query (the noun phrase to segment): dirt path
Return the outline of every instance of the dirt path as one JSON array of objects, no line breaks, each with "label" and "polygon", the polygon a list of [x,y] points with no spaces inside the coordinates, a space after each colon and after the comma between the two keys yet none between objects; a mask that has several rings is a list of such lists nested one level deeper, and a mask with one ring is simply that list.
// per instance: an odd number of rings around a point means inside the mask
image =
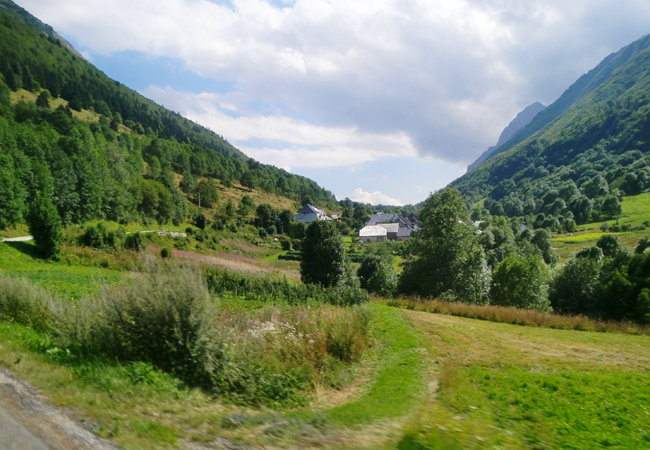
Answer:
[{"label": "dirt path", "polygon": [[[254,273],[274,273],[283,275],[293,278],[298,276],[294,273],[273,268],[269,263],[261,261],[251,257],[242,255],[225,253],[220,253],[215,256],[208,256],[188,251],[176,250],[171,250],[172,255],[179,258],[185,258],[224,268],[232,271]],[[147,251],[158,254],[162,249],[151,245],[147,245]]]},{"label": "dirt path", "polygon": [[52,406],[37,390],[15,376],[4,368],[0,366],[0,449],[25,450],[83,450],[87,449],[106,450],[114,450],[119,449],[114,444],[97,436],[60,410]]},{"label": "dirt path", "polygon": [[4,238],[3,237],[2,242],[20,242],[29,241],[33,239],[33,237],[31,236],[24,236],[20,237],[8,238]]}]

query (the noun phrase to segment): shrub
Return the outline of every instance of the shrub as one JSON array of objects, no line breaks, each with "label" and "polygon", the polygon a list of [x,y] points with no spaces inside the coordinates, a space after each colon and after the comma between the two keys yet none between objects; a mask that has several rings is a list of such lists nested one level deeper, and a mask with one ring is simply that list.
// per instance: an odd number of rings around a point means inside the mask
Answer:
[{"label": "shrub", "polygon": [[126,237],[126,233],[123,227],[119,227],[119,228],[109,231],[106,236],[105,242],[107,246],[113,250],[117,250],[123,247]]},{"label": "shrub", "polygon": [[291,284],[285,279],[258,278],[214,269],[205,269],[205,275],[208,287],[213,294],[221,296],[230,295],[237,297],[242,297],[247,300],[265,301],[278,301],[290,304],[296,304],[305,303],[310,299],[314,301],[345,306],[362,304],[370,300],[367,292],[357,286],[341,285],[335,287],[325,288],[317,285]]},{"label": "shrub", "polygon": [[195,224],[199,229],[204,230],[206,226],[207,222],[207,220],[204,214],[200,213],[196,218],[195,220]]},{"label": "shrub", "polygon": [[142,252],[146,249],[146,245],[143,242],[142,238],[141,233],[135,232],[136,233],[131,233],[127,235],[125,239],[124,246],[126,249],[133,250],[138,252]]},{"label": "shrub", "polygon": [[53,320],[51,313],[52,307],[54,301],[50,294],[41,288],[33,285],[28,280],[21,278],[14,278],[5,274],[0,271],[0,317],[7,318],[20,324],[28,326],[36,330],[48,332],[54,329]]},{"label": "shrub", "polygon": [[208,386],[215,366],[213,359],[219,355],[211,335],[216,313],[216,303],[212,301],[200,272],[196,270],[164,267],[150,268],[148,272],[142,273],[130,284],[121,287],[106,290],[100,294],[95,307],[99,317],[88,331],[89,339],[82,341],[85,345],[96,346],[96,351],[124,361],[145,361],[195,384]]},{"label": "shrub", "polygon": [[179,250],[187,250],[188,248],[189,240],[184,237],[180,237],[175,240],[174,247]]},{"label": "shrub", "polygon": [[370,292],[377,293],[384,296],[391,297],[395,292],[397,284],[397,278],[393,272],[392,267],[386,258],[376,254],[366,254],[361,260],[361,264],[357,272],[360,282],[360,286]]},{"label": "shrub", "polygon": [[44,257],[48,259],[59,259],[61,244],[63,238],[62,225],[61,219],[56,208],[53,204],[49,196],[38,191],[29,209],[29,212],[26,218],[30,233],[33,236],[36,246]]},{"label": "shrub", "polygon": [[345,275],[345,252],[344,247],[335,225],[331,222],[323,221],[313,221],[307,228],[301,251],[302,256],[300,270],[303,282],[323,285],[324,287],[335,286],[341,282]]},{"label": "shrub", "polygon": [[106,237],[106,231],[104,225],[100,223],[96,226],[91,225],[86,227],[85,231],[81,238],[83,244],[91,248],[100,249],[104,247],[104,241]]},{"label": "shrub", "polygon": [[168,259],[172,257],[171,249],[170,251],[167,247],[161,249],[161,257],[164,259]]},{"label": "shrub", "polygon": [[511,306],[524,309],[535,309],[541,311],[548,311],[550,307],[548,296],[549,270],[541,258],[536,255],[526,259],[521,259],[511,256],[506,257],[502,262],[498,264],[493,272],[490,293],[490,304],[504,306]]},{"label": "shrub", "polygon": [[290,238],[281,238],[280,241],[281,247],[283,251],[291,251],[292,249],[292,242]]}]

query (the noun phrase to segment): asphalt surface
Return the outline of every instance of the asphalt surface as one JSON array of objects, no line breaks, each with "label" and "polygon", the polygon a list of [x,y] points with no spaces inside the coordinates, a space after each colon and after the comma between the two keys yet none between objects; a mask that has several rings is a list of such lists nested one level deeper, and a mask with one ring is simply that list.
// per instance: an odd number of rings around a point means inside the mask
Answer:
[{"label": "asphalt surface", "polygon": [[52,406],[37,390],[15,376],[5,368],[0,367],[0,450],[115,450],[119,449],[113,443],[97,436],[61,410]]}]

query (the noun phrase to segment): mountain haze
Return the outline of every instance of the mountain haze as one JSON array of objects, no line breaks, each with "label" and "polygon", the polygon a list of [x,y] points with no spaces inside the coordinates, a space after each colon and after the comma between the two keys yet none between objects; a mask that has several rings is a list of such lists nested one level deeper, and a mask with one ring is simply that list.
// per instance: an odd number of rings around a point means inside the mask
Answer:
[{"label": "mountain haze", "polygon": [[512,139],[500,148],[499,152],[506,151],[523,141],[554,121],[575,104],[598,88],[609,79],[611,74],[634,58],[641,52],[648,48],[650,44],[650,34],[630,44],[619,51],[608,56],[594,68],[582,76],[563,93],[561,97],[550,105],[538,115]]},{"label": "mountain haze", "polygon": [[496,150],[508,141],[519,131],[533,120],[535,116],[545,109],[546,107],[539,102],[535,102],[527,107],[516,116],[502,132],[496,145],[488,148],[479,158],[469,165],[467,171],[469,171],[484,161]]}]

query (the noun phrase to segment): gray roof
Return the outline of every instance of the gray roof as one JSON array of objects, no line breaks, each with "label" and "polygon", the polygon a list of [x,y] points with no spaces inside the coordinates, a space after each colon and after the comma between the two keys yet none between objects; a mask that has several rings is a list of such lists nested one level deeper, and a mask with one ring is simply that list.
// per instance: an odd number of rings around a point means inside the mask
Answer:
[{"label": "gray roof", "polygon": [[399,221],[399,215],[395,213],[380,213],[371,215],[366,225],[376,225],[382,223],[393,223]]},{"label": "gray roof", "polygon": [[311,223],[312,221],[323,220],[331,220],[324,211],[309,204],[306,204],[301,208],[295,216],[296,221],[304,223]]},{"label": "gray roof", "polygon": [[388,233],[398,233],[398,232],[400,228],[400,224],[398,223],[387,223],[378,225],[386,229]]},{"label": "gray roof", "polygon": [[326,214],[321,210],[309,204],[305,204],[298,212],[298,213],[302,214],[317,213],[321,212],[319,213]]}]

